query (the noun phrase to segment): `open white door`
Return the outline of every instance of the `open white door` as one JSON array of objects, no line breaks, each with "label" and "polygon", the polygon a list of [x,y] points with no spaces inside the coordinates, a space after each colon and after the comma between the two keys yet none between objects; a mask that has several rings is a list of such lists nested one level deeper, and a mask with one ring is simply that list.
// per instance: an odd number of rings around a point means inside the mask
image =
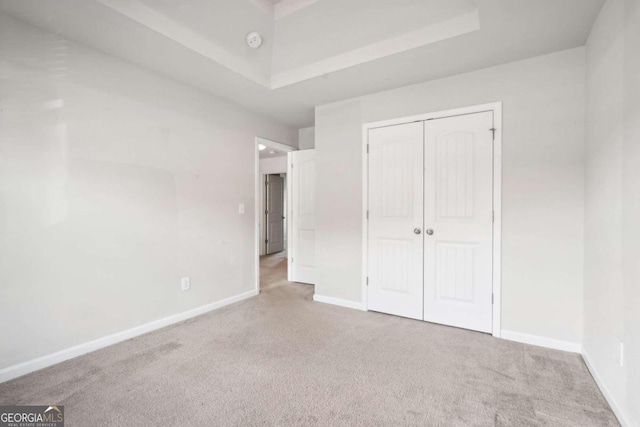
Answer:
[{"label": "open white door", "polygon": [[423,157],[423,122],[406,124],[378,128],[369,130],[369,184],[368,281],[368,309],[421,320],[423,316]]},{"label": "open white door", "polygon": [[278,175],[266,175],[265,185],[266,189],[266,209],[265,213],[266,219],[266,254],[271,254],[284,250],[284,178]]},{"label": "open white door", "polygon": [[290,210],[289,221],[290,232],[289,263],[289,281],[315,284],[315,150],[303,150],[289,153],[290,164],[289,179],[288,185],[291,189],[291,197],[289,201]]},{"label": "open white door", "polygon": [[492,332],[493,188],[493,112],[484,112],[425,121],[425,205],[424,300],[424,320],[447,325],[485,332]]}]

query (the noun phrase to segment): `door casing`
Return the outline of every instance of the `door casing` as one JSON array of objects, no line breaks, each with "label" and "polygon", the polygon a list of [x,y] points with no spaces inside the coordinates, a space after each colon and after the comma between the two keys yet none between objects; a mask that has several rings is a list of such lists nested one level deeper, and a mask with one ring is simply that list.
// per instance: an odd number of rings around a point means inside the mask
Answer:
[{"label": "door casing", "polygon": [[363,226],[362,233],[362,251],[363,255],[362,270],[362,288],[361,292],[364,311],[368,309],[368,299],[367,287],[368,273],[367,269],[368,263],[368,225],[367,212],[369,203],[368,198],[368,154],[367,150],[369,129],[377,128],[433,119],[485,112],[493,112],[495,133],[493,152],[493,207],[494,213],[493,238],[493,275],[492,279],[493,297],[492,322],[492,336],[501,337],[501,222],[502,214],[501,210],[502,190],[502,102],[490,103],[431,113],[417,115],[363,124],[362,162],[363,178],[362,222]]}]

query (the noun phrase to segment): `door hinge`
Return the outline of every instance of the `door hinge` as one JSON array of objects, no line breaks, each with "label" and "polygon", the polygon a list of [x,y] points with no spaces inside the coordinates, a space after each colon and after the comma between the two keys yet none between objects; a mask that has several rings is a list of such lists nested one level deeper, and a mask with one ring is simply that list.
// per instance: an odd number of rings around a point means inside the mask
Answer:
[{"label": "door hinge", "polygon": [[492,211],[492,222],[495,222],[495,211]]},{"label": "door hinge", "polygon": [[491,300],[493,306],[494,303],[494,295],[492,292],[492,297]]},{"label": "door hinge", "polygon": [[366,214],[366,219],[369,220],[369,212],[367,209]]},{"label": "door hinge", "polygon": [[366,280],[366,286],[369,286],[369,278],[367,275]]},{"label": "door hinge", "polygon": [[291,257],[291,263],[295,262],[294,261],[294,257]]},{"label": "door hinge", "polygon": [[265,215],[269,214],[268,213],[268,210],[265,210]]},{"label": "door hinge", "polygon": [[268,239],[265,239],[265,244],[269,243],[268,242]]},{"label": "door hinge", "polygon": [[366,153],[369,154],[369,144],[367,144],[366,149]]},{"label": "door hinge", "polygon": [[491,128],[490,130],[492,133],[492,139],[495,140],[495,134],[497,129],[495,128]]}]

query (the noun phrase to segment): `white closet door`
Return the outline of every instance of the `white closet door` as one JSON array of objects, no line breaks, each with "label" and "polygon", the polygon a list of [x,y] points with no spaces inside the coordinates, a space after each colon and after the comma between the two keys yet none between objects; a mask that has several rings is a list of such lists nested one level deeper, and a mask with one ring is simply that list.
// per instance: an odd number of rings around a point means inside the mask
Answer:
[{"label": "white closet door", "polygon": [[423,311],[423,123],[412,123],[369,130],[369,168],[368,277],[368,309],[416,319],[422,319]]},{"label": "white closet door", "polygon": [[291,174],[292,198],[291,202],[291,229],[293,230],[291,242],[291,256],[289,266],[289,280],[302,283],[315,284],[315,160],[315,150],[302,150],[290,153],[292,165]]},{"label": "white closet door", "polygon": [[425,121],[425,185],[424,306],[424,320],[484,332],[492,332],[492,241],[493,219],[493,112],[486,112]]}]

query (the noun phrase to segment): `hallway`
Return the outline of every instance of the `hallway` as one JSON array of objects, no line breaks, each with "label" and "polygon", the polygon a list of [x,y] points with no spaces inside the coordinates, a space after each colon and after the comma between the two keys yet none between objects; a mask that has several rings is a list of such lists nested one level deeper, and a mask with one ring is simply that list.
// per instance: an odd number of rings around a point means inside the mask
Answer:
[{"label": "hallway", "polygon": [[287,260],[285,250],[274,254],[266,255],[260,257],[260,290],[263,291],[287,284]]}]

